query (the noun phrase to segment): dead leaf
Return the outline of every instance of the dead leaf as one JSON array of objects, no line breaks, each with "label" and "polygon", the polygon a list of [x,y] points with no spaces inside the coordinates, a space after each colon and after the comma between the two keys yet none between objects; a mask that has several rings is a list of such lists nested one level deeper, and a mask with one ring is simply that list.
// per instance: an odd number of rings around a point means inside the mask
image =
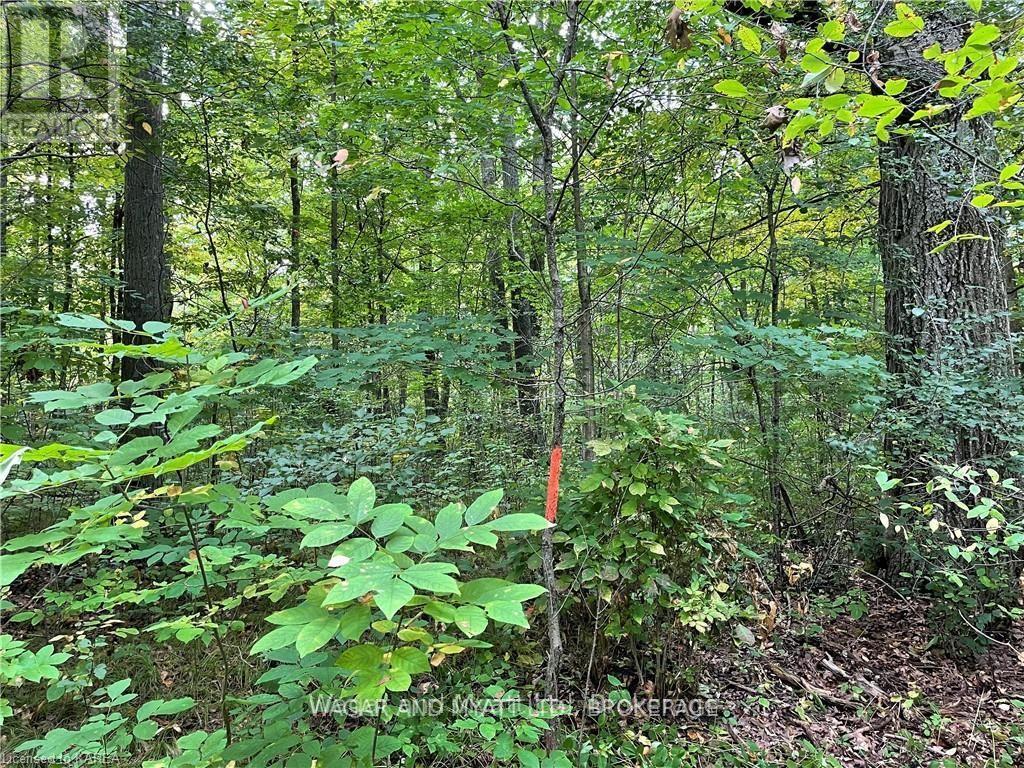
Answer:
[{"label": "dead leaf", "polygon": [[348,149],[340,148],[334,156],[332,164],[334,168],[340,167],[347,161],[349,154]]},{"label": "dead leaf", "polygon": [[781,162],[782,169],[786,175],[791,175],[800,162],[801,158],[797,146],[794,144],[784,147]]},{"label": "dead leaf", "polygon": [[733,40],[732,35],[726,30],[722,27],[717,27],[717,34],[724,44],[731,47]]},{"label": "dead leaf", "polygon": [[769,32],[775,41],[779,55],[781,61],[785,62],[788,54],[788,42],[786,38],[787,30],[786,26],[776,21],[771,24],[769,28]]},{"label": "dead leaf", "polygon": [[689,36],[690,30],[685,20],[682,16],[682,11],[679,7],[674,7],[667,19],[664,37],[665,43],[674,49],[687,49],[691,47],[691,42]]},{"label": "dead leaf", "polygon": [[762,121],[761,126],[773,133],[788,122],[788,110],[783,104],[777,104],[770,107],[765,110],[765,116]]}]

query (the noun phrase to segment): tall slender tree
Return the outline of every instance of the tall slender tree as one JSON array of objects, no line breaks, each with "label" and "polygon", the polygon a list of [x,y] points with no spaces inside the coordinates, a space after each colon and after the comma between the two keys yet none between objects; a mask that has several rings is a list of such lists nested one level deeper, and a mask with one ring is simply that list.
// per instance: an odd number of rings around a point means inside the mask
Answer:
[{"label": "tall slender tree", "polygon": [[[160,88],[161,39],[159,21],[162,11],[160,2],[129,2],[126,7],[127,46],[130,86],[127,90],[127,158],[124,175],[124,297],[121,306],[122,317],[135,323],[138,328],[151,321],[166,322],[171,317],[170,267],[165,249],[164,181],[161,130],[163,119]],[[139,378],[151,369],[152,365],[147,359],[125,357],[122,363],[122,376],[127,379]],[[141,342],[146,338],[127,333],[126,340]]]}]

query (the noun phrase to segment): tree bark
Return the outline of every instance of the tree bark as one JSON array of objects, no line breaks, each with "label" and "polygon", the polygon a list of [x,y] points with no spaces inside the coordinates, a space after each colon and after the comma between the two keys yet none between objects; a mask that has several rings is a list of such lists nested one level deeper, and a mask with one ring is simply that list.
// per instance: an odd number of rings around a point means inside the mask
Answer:
[{"label": "tree bark", "polygon": [[[525,433],[524,446],[529,455],[534,455],[539,445],[543,443],[540,431],[540,389],[536,369],[535,341],[540,329],[539,316],[523,286],[516,280],[511,290],[511,324],[513,335],[512,355],[516,382],[517,402]],[[533,259],[526,261],[519,246],[519,215],[513,204],[509,209],[507,223],[507,245],[510,270],[521,273],[526,268],[533,272],[539,268]],[[519,171],[515,155],[514,138],[510,133],[505,140],[502,151],[502,182],[504,192],[510,197],[518,196],[519,189]]]},{"label": "tree bark", "polygon": [[[331,307],[331,348],[338,351],[340,345],[339,331],[341,322],[340,272],[339,253],[340,238],[339,221],[338,163],[333,160],[330,171],[330,259]],[[330,15],[330,26],[332,35],[331,48],[331,89],[330,98],[332,105],[337,105],[337,48],[333,39],[337,34],[336,17],[333,8]]]},{"label": "tree bark", "polygon": [[[887,368],[902,386],[896,404],[914,422],[913,432],[931,428],[950,436],[938,460],[959,463],[976,461],[999,453],[999,440],[985,427],[955,423],[930,402],[926,380],[938,376],[995,382],[1010,378],[1015,372],[1011,337],[1008,264],[1004,254],[1003,223],[995,216],[970,204],[973,185],[997,179],[999,163],[992,121],[986,116],[965,120],[969,99],[951,106],[911,132],[895,132],[879,153],[880,184],[878,237],[885,283],[885,325],[889,340],[886,357]],[[882,78],[903,77],[910,81],[906,93],[919,94],[903,101],[912,110],[932,97],[934,84],[946,76],[942,65],[924,60],[922,50],[938,41],[945,51],[962,46],[973,25],[958,7],[929,15],[923,33],[887,43],[881,54]],[[917,436],[891,436],[890,446],[901,460],[909,461],[925,449]]]},{"label": "tree bark", "polygon": [[[299,285],[299,279],[301,262],[300,239],[301,199],[299,175],[299,166],[298,147],[293,147],[289,163],[290,225],[290,272],[294,281],[291,291],[291,313],[290,324],[293,332],[297,333],[301,323],[301,293]],[[297,77],[297,73],[299,58],[299,52],[297,48],[293,48],[292,55],[293,76]]]},{"label": "tree bark", "polygon": [[[552,317],[553,396],[550,446],[553,454],[555,450],[561,451],[564,435],[566,398],[564,297],[557,251],[557,220],[561,196],[556,194],[554,174],[554,113],[565,79],[568,66],[574,55],[579,25],[579,4],[577,0],[569,0],[566,6],[566,26],[565,41],[556,66],[552,73],[552,87],[542,108],[533,95],[525,78],[519,78],[520,90],[541,139],[540,169],[544,202],[543,228],[545,257],[551,289]],[[545,675],[547,696],[558,697],[558,677],[563,649],[557,600],[557,581],[554,569],[554,549],[552,527],[542,531],[542,570],[548,594],[548,655]],[[509,32],[510,16],[503,3],[496,1],[494,8],[503,30],[509,57],[517,73],[522,73],[519,58]],[[553,748],[553,738],[549,738],[548,748]]]},{"label": "tree bark", "polygon": [[[496,241],[489,241],[486,249],[485,265],[487,292],[486,303],[487,311],[493,315],[496,329],[500,334],[508,331],[508,311],[506,299],[506,289],[502,264],[501,252]],[[494,156],[487,155],[481,158],[481,183],[486,188],[493,188],[497,182],[497,165]]]},{"label": "tree bark", "polygon": [[[166,322],[171,318],[170,268],[164,248],[165,232],[163,170],[161,139],[162,111],[157,89],[159,84],[160,35],[154,23],[160,12],[157,2],[134,2],[127,5],[127,46],[133,86],[128,93],[128,157],[125,168],[124,213],[124,295],[121,303],[122,317],[135,323],[138,329],[149,321]],[[153,363],[149,359],[125,357],[122,362],[122,376],[126,379],[137,379],[153,369]],[[125,340],[134,343],[145,343],[147,337],[126,333]]]},{"label": "tree bark", "polygon": [[[578,99],[574,98],[571,125],[571,138],[573,161],[571,178],[573,215],[575,235],[576,261],[576,279],[580,305],[577,338],[577,378],[584,401],[586,410],[582,428],[581,456],[585,459],[591,458],[588,443],[596,437],[593,402],[595,390],[595,379],[593,337],[593,307],[590,274],[586,261],[585,221],[582,212],[582,192],[580,178],[580,168],[582,151],[579,134],[579,115],[575,107]],[[575,97],[577,90],[577,78],[574,72],[572,78],[572,88]]]}]

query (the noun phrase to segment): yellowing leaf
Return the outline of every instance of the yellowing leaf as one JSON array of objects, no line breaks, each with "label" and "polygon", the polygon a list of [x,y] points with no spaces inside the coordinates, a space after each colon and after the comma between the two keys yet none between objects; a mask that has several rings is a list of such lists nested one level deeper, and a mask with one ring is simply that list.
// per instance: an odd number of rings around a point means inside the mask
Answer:
[{"label": "yellowing leaf", "polygon": [[904,78],[894,78],[889,80],[885,84],[885,90],[888,95],[897,96],[905,90],[908,84],[908,80]]},{"label": "yellowing leaf", "polygon": [[717,92],[729,97],[736,98],[746,97],[749,93],[748,89],[741,83],[734,79],[727,79],[716,83],[713,87]]},{"label": "yellowing leaf", "polygon": [[762,45],[759,37],[756,31],[751,28],[743,26],[739,28],[737,32],[740,42],[743,48],[755,54],[760,54],[762,49]]}]

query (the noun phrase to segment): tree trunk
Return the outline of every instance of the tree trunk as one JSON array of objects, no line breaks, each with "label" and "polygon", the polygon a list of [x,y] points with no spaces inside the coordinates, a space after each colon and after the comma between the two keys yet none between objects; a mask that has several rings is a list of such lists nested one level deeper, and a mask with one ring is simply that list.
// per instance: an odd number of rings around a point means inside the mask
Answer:
[{"label": "tree trunk", "polygon": [[[496,240],[488,242],[485,260],[486,281],[487,288],[486,309],[495,319],[496,330],[500,333],[506,332],[508,328],[508,312],[505,293],[506,289],[501,260],[501,253]],[[491,188],[495,186],[497,181],[496,159],[492,156],[484,156],[481,160],[481,182],[484,187]]]},{"label": "tree trunk", "polygon": [[[340,345],[339,331],[341,322],[340,272],[339,253],[340,238],[339,221],[338,161],[332,161],[330,173],[330,261],[331,305],[331,348],[338,351]],[[337,48],[332,39],[331,52],[331,91],[330,98],[332,105],[337,105]],[[330,26],[333,39],[337,36],[336,18],[335,13],[332,9],[330,16]]]},{"label": "tree trunk", "polygon": [[[136,2],[127,5],[127,46],[133,86],[128,93],[128,157],[125,168],[124,213],[124,296],[121,305],[122,317],[135,323],[138,329],[149,321],[166,322],[171,318],[170,269],[164,249],[165,226],[161,131],[162,115],[159,97],[154,92],[159,82],[160,37],[154,21],[160,14],[158,2]],[[125,357],[122,362],[122,376],[126,379],[137,379],[153,369],[153,364],[149,359]],[[146,337],[126,333],[126,341],[144,344]]]},{"label": "tree trunk", "polygon": [[[299,285],[300,264],[300,233],[301,201],[299,175],[299,166],[298,147],[293,147],[289,163],[289,187],[291,211],[290,216],[290,272],[294,281],[291,291],[291,318],[290,323],[293,333],[297,333],[301,323],[301,293]],[[293,76],[297,77],[299,54],[298,48],[293,48],[292,57]]]},{"label": "tree trunk", "polygon": [[[119,190],[114,197],[111,224],[111,235],[110,240],[108,300],[110,317],[117,318],[122,316],[121,304],[123,300],[122,275],[123,253],[123,233],[124,211],[121,194]],[[110,375],[112,380],[117,381],[121,376],[121,359],[112,355],[110,365]],[[111,332],[111,343],[120,343],[123,335],[116,331]]]},{"label": "tree trunk", "polygon": [[298,332],[301,322],[301,294],[299,286],[300,258],[300,233],[301,199],[299,185],[298,156],[293,154],[289,162],[289,188],[291,209],[290,220],[290,266],[289,270],[294,281],[290,296],[291,306],[290,324],[293,332]]},{"label": "tree trunk", "polygon": [[[511,290],[511,325],[514,338],[512,352],[515,374],[518,406],[525,432],[524,447],[531,456],[542,442],[540,431],[540,395],[536,367],[535,340],[539,333],[539,317],[528,295],[518,280]],[[510,270],[521,273],[527,266],[532,272],[537,266],[534,260],[526,261],[519,246],[519,216],[514,205],[509,207],[507,242]],[[502,154],[502,182],[505,193],[511,197],[518,195],[519,187],[519,175],[512,135],[508,135],[504,144]]]},{"label": "tree trunk", "polygon": [[[554,114],[569,65],[574,56],[580,18],[578,0],[569,0],[566,6],[566,36],[558,64],[552,74],[552,88],[542,108],[534,98],[525,79],[520,78],[519,86],[541,140],[540,173],[544,202],[543,231],[544,253],[551,290],[552,316],[553,395],[551,433],[552,463],[556,452],[561,453],[564,436],[566,396],[564,299],[557,250],[557,220],[561,196],[556,196],[554,173]],[[563,648],[561,635],[552,527],[543,530],[541,559],[545,586],[548,591],[548,655],[545,674],[546,692],[549,697],[558,697],[558,678]],[[494,7],[501,23],[509,56],[518,74],[522,71],[513,41],[508,33],[510,18],[504,4],[496,3]],[[554,748],[555,730],[548,731],[547,747]],[[554,510],[549,510],[549,521],[554,521]]]},{"label": "tree trunk", "polygon": [[[997,438],[984,426],[957,424],[955,414],[942,413],[929,396],[927,382],[938,376],[991,385],[1014,375],[1008,288],[1011,279],[1003,249],[1003,224],[995,216],[970,204],[973,185],[997,179],[999,163],[992,122],[987,116],[964,120],[970,101],[964,99],[907,134],[896,132],[880,150],[879,240],[885,283],[885,325],[889,338],[886,359],[888,369],[902,386],[896,404],[913,422],[910,436],[891,435],[889,445],[902,463],[926,451],[921,435],[933,429],[946,437],[938,460],[959,463],[976,461],[1000,452]],[[911,80],[905,92],[922,94],[906,105],[915,110],[933,93],[933,84],[946,76],[941,64],[926,61],[920,52],[937,41],[946,50],[962,46],[972,25],[952,6],[948,12],[934,12],[927,20],[924,33],[891,42],[882,52],[882,78],[903,77]]]},{"label": "tree trunk", "polygon": [[[595,379],[593,337],[593,311],[590,274],[586,261],[585,223],[582,213],[582,192],[580,178],[581,147],[579,133],[579,115],[575,108],[578,99],[574,99],[574,105],[571,123],[571,137],[573,161],[571,182],[576,254],[576,276],[580,307],[579,325],[576,339],[577,349],[577,379],[585,402],[586,414],[582,427],[581,455],[585,459],[591,458],[590,449],[587,444],[596,437],[596,425],[594,419],[593,399],[595,391]],[[576,76],[573,72],[572,83],[574,97],[576,94]]]},{"label": "tree trunk", "polygon": [[[431,348],[425,351],[426,363],[423,368],[423,396],[424,412],[426,416],[441,417],[441,397],[439,385],[439,356],[436,349]],[[421,288],[423,299],[419,306],[419,312],[425,317],[429,317],[433,314],[429,299],[431,294],[430,287],[433,280],[433,262],[431,254],[427,247],[421,247],[419,267],[419,272],[424,276]]]}]

